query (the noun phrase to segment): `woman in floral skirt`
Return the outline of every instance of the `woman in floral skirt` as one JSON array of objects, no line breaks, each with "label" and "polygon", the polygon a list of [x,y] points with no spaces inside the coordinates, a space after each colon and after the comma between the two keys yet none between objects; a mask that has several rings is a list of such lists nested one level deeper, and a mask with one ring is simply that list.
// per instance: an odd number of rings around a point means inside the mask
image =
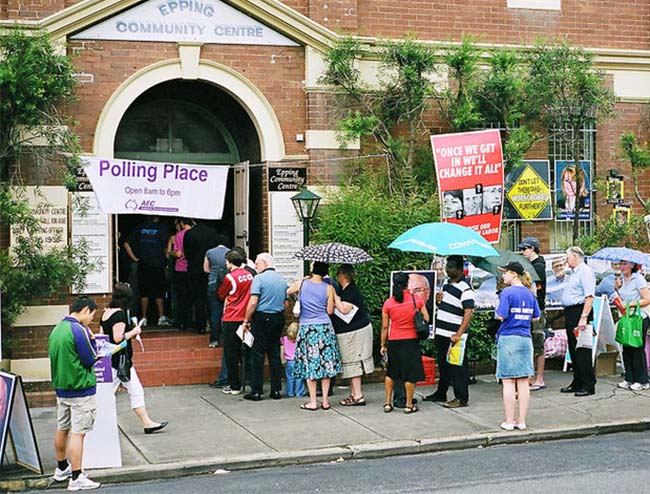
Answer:
[{"label": "woman in floral skirt", "polygon": [[317,400],[317,381],[321,380],[322,396],[322,403],[320,407],[325,411],[331,408],[328,396],[331,379],[342,371],[336,337],[329,315],[333,313],[335,301],[335,289],[323,279],[328,273],[329,265],[325,263],[315,262],[310,276],[302,280],[296,281],[287,291],[288,296],[298,292],[301,306],[298,334],[294,359],[294,377],[300,379],[306,379],[310,400],[299,407],[304,410],[314,411],[319,408]]}]

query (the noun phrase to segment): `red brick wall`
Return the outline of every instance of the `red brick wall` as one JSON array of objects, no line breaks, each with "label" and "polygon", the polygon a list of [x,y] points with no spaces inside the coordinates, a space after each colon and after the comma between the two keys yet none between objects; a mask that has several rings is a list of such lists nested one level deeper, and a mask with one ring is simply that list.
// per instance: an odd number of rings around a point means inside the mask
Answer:
[{"label": "red brick wall", "polygon": [[[287,155],[303,153],[303,145],[295,142],[295,134],[305,132],[305,100],[302,83],[305,71],[303,47],[284,47],[213,45],[204,45],[200,57],[229,66],[250,80],[264,95],[273,107],[282,127]],[[100,114],[110,96],[124,80],[139,70],[156,62],[178,58],[178,48],[174,43],[102,41],[72,41],[69,46],[74,58],[74,64],[77,71],[92,76],[93,82],[80,85],[77,91],[78,103],[70,108],[79,122],[78,129],[84,151],[91,151],[95,128]]]},{"label": "red brick wall", "polygon": [[309,3],[308,15],[311,19],[328,28],[336,32],[343,32],[355,34],[358,28],[358,17],[357,0],[310,0]]},{"label": "red brick wall", "polygon": [[[44,18],[63,9],[66,5],[65,0],[6,0],[0,3],[5,5],[6,11],[6,19],[12,19],[31,20]],[[0,13],[4,10],[0,5]]]},{"label": "red brick wall", "polygon": [[451,38],[458,41],[464,33],[470,33],[484,42],[511,43],[531,42],[539,37],[566,37],[574,44],[589,47],[650,49],[650,4],[648,0],[631,1],[609,0],[562,0],[562,11],[549,11],[508,9],[506,0],[442,0],[438,1],[420,0],[405,0],[398,2],[390,0],[358,0],[359,34],[383,37],[400,37],[412,30],[422,39],[445,40]]}]

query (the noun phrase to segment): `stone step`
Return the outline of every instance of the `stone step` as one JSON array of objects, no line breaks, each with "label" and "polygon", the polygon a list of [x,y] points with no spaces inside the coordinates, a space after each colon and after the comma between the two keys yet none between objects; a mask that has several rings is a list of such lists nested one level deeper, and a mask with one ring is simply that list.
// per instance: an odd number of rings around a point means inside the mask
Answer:
[{"label": "stone step", "polygon": [[201,384],[208,384],[216,379],[220,371],[220,362],[215,362],[200,361],[196,362],[192,362],[172,364],[168,362],[157,362],[135,366],[141,381],[145,387],[178,385]]},{"label": "stone step", "polygon": [[138,367],[143,364],[158,363],[165,366],[169,362],[192,364],[198,362],[221,362],[222,348],[210,348],[182,349],[149,350],[145,345],[145,352],[141,352],[138,345],[134,346],[133,359],[134,364]]}]

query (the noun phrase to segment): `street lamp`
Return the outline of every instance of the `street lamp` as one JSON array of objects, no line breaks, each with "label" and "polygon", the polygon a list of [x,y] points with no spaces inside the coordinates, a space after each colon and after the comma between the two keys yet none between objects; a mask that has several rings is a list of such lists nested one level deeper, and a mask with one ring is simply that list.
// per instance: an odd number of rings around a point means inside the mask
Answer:
[{"label": "street lamp", "polygon": [[[296,212],[303,224],[303,244],[305,248],[309,243],[309,236],[310,222],[315,216],[321,197],[307,189],[304,189],[300,192],[290,198],[296,211]],[[306,259],[304,262],[304,275],[309,274],[309,263]]]}]

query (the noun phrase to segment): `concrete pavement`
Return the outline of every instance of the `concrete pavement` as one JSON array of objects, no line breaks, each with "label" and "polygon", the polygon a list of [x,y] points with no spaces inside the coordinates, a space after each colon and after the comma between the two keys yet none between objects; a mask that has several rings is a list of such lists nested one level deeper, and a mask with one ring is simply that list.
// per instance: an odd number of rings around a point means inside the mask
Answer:
[{"label": "concrete pavement", "polygon": [[[170,425],[161,433],[145,436],[139,423],[129,408],[126,392],[118,395],[118,415],[123,462],[123,468],[88,471],[91,478],[104,482],[144,480],[210,472],[220,468],[229,470],[354,458],[365,458],[484,446],[502,443],[548,440],[628,430],[650,429],[650,392],[633,392],[617,388],[618,376],[598,378],[597,395],[581,398],[559,392],[560,387],[569,382],[569,376],[559,371],[548,371],[547,388],[533,393],[528,422],[529,430],[524,432],[505,432],[498,428],[503,418],[500,387],[491,376],[479,376],[477,384],[470,387],[470,406],[451,411],[433,403],[419,403],[420,413],[406,416],[399,408],[389,414],[382,413],[383,387],[380,383],[365,385],[364,392],[368,405],[364,407],[341,407],[337,402],[350,392],[347,388],[337,387],[332,410],[311,412],[298,409],[305,398],[264,399],[260,402],[250,402],[205,386],[183,386],[146,388],[147,409],[154,420],[170,420]],[[31,411],[43,464],[47,475],[39,477],[22,470],[3,471],[0,477],[0,490],[30,487],[48,487],[52,482],[47,477],[51,475],[55,465],[52,441],[55,427],[55,408],[39,408]],[[420,397],[432,392],[436,387],[418,387],[416,393]]]}]

